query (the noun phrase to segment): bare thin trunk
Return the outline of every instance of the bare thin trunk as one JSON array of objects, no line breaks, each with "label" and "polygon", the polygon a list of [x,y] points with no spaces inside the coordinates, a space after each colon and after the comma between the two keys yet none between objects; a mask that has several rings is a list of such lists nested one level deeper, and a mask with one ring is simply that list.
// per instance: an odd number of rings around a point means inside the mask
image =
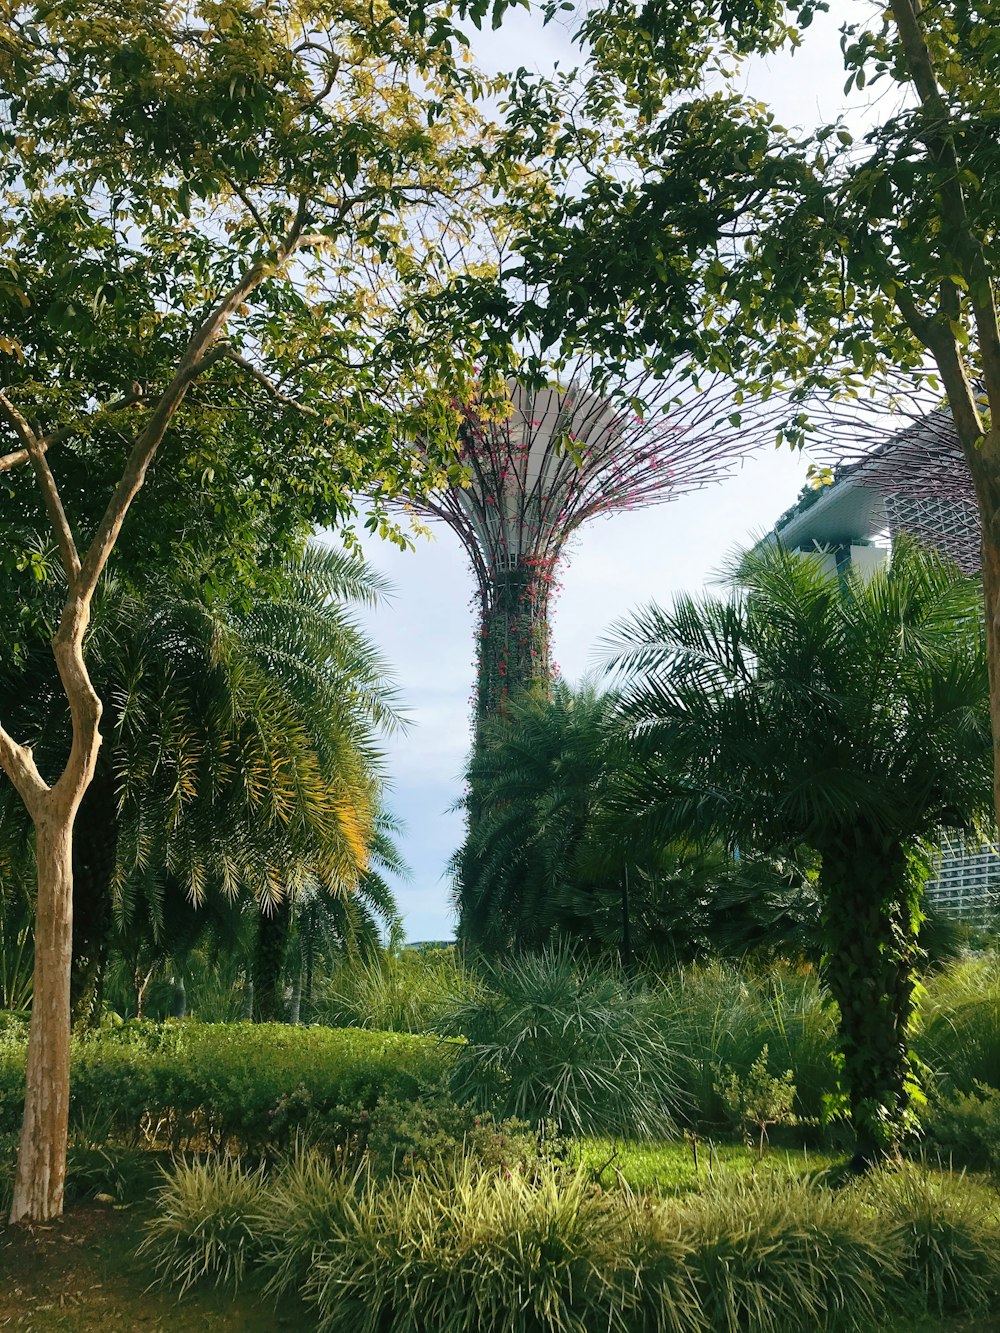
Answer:
[{"label": "bare thin trunk", "polygon": [[989,687],[994,759],[994,796],[997,815],[1000,820],[1000,460],[997,456],[1000,441],[991,433],[978,450],[966,450],[976,487],[981,523],[983,589],[989,674]]},{"label": "bare thin trunk", "polygon": [[10,1220],[14,1223],[25,1217],[42,1222],[62,1213],[68,1127],[70,1042],[70,963],[72,951],[72,838],[73,808],[53,805],[36,824],[38,888],[35,946],[34,988],[26,1076],[25,1108]]}]

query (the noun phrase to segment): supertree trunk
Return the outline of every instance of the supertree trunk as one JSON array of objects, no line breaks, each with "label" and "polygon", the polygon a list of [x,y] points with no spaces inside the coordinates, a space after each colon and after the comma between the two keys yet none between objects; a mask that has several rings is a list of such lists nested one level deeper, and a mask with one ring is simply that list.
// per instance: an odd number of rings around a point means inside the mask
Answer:
[{"label": "supertree trunk", "polygon": [[482,725],[505,711],[507,704],[523,691],[534,688],[548,689],[551,679],[549,608],[552,580],[551,564],[526,558],[519,561],[515,568],[495,574],[488,602],[484,605],[480,627],[476,716],[477,735]]}]

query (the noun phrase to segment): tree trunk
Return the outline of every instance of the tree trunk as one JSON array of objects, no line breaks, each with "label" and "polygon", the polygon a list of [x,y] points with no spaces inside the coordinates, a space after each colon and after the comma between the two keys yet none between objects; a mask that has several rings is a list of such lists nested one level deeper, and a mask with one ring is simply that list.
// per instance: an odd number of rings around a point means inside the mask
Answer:
[{"label": "tree trunk", "polygon": [[1000,443],[992,433],[980,447],[965,444],[965,453],[976,489],[981,529],[981,558],[989,679],[989,690],[994,762],[994,799],[997,818],[1000,823],[1000,460],[997,455]]},{"label": "tree trunk", "polygon": [[505,712],[508,703],[524,690],[534,687],[549,688],[551,681],[549,608],[552,570],[541,562],[523,558],[513,570],[494,573],[489,604],[483,608],[479,631],[476,714],[477,730],[490,719]]},{"label": "tree trunk", "polygon": [[824,901],[825,979],[840,1009],[839,1044],[844,1063],[843,1074],[856,1140],[854,1167],[863,1170],[894,1152],[905,1128],[909,1099],[908,1029],[912,1015],[918,944],[920,882],[913,873],[903,848],[848,838],[824,849],[820,883]]},{"label": "tree trunk", "polygon": [[15,1223],[24,1218],[44,1222],[62,1213],[68,1130],[70,1058],[70,969],[72,949],[72,837],[74,810],[53,802],[36,821],[36,852],[38,869],[34,985],[26,1074],[25,1106],[10,1222]]},{"label": "tree trunk", "polygon": [[256,946],[253,987],[254,1001],[254,1019],[258,1022],[278,1022],[284,1019],[283,975],[291,922],[291,902],[287,894],[275,905],[270,913],[260,913]]}]

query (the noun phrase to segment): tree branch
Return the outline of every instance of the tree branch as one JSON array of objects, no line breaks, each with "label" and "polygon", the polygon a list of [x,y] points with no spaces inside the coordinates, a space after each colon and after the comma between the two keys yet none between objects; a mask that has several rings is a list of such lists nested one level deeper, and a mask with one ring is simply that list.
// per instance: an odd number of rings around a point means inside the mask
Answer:
[{"label": "tree branch", "polygon": [[[84,419],[90,421],[105,413],[117,412],[145,401],[145,390],[138,389],[124,397],[99,408],[93,413],[87,415]],[[68,425],[59,428],[38,439],[38,448],[41,453],[46,453],[49,449],[74,433],[77,425]],[[0,473],[10,470],[29,461],[30,455],[26,447],[0,455]]]},{"label": "tree branch", "polygon": [[42,778],[35,764],[30,748],[18,744],[0,724],[0,766],[14,785],[33,819],[34,819],[41,800],[50,790]]},{"label": "tree branch", "polygon": [[261,385],[273,400],[281,404],[292,408],[302,414],[318,419],[322,416],[316,409],[301,403],[281,391],[280,387],[249,361],[228,344],[223,351],[224,358],[231,361],[252,377],[254,381]]},{"label": "tree branch", "polygon": [[179,408],[191,383],[225,354],[225,348],[213,346],[231,316],[254,290],[289,258],[300,245],[307,201],[300,197],[295,219],[284,240],[270,259],[259,260],[228,293],[217,302],[193,334],[171,381],[158,400],[144,429],[136,440],[119,483],[110,499],[83,561],[80,578],[81,596],[88,597],[92,594],[114,547],[129,507],[144,483],[146,474],[173,416]]},{"label": "tree branch", "polygon": [[982,360],[992,422],[1000,422],[1000,333],[990,271],[981,243],[970,222],[961,181],[961,168],[955,143],[950,113],[939,86],[932,58],[921,24],[918,0],[891,0],[891,10],[911,77],[926,116],[924,138],[941,171],[939,185],[943,219],[955,242],[955,257],[965,271]]},{"label": "tree branch", "polygon": [[976,451],[984,434],[984,424],[956,342],[952,334],[934,323],[933,319],[919,312],[910,294],[904,289],[897,288],[895,301],[908,325],[933,355],[944,383],[950,409],[955,422],[963,449],[972,468]]},{"label": "tree branch", "polygon": [[49,522],[57,539],[61,560],[70,586],[74,587],[80,571],[80,561],[72,531],[64,509],[55,479],[48,464],[38,436],[34,433],[26,419],[4,392],[0,389],[0,414],[12,427],[20,440],[34,470],[42,496]]}]

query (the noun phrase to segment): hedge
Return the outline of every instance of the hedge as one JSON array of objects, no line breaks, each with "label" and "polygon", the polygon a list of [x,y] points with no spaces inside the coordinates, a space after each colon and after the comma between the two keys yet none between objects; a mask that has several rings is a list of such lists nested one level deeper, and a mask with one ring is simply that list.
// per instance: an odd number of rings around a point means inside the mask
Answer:
[{"label": "hedge", "polygon": [[[291,1101],[307,1105],[314,1114],[373,1109],[379,1099],[411,1101],[439,1084],[449,1068],[453,1046],[434,1037],[364,1031],[249,1024],[140,1023],[75,1039],[72,1048],[70,1121],[73,1129],[91,1131],[94,1138],[152,1136],[175,1143],[205,1135],[213,1144],[257,1148],[270,1138],[276,1110]],[[0,1042],[0,1134],[18,1129],[23,1109],[25,1044]]]}]

